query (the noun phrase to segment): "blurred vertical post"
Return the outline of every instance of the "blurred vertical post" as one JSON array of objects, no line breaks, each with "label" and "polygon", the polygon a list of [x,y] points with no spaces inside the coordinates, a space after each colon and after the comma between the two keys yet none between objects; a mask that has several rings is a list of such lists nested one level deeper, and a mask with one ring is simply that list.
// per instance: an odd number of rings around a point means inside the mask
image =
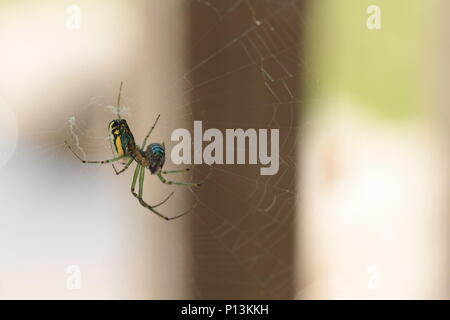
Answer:
[{"label": "blurred vertical post", "polygon": [[[295,167],[289,166],[291,154],[294,158],[295,150],[297,115],[297,98],[300,94],[299,76],[303,66],[291,57],[300,56],[301,46],[297,43],[301,37],[301,17],[298,13],[300,3],[289,1],[229,1],[215,0],[206,2],[191,2],[190,17],[191,46],[189,52],[191,71],[188,78],[193,84],[191,105],[194,119],[203,121],[204,128],[216,128],[223,132],[232,128],[250,129],[280,128],[280,172],[274,176],[261,176],[259,170],[251,165],[219,165],[212,168],[203,165],[204,172],[209,172],[207,181],[197,193],[203,205],[198,207],[194,215],[192,247],[195,298],[206,299],[290,299],[293,295],[293,259],[294,229],[293,224],[295,208],[293,196],[286,189],[296,189],[293,178]],[[265,80],[264,74],[272,74],[277,79]],[[254,60],[248,52],[248,47],[258,59]],[[274,98],[274,91],[278,92],[278,99]]]},{"label": "blurred vertical post", "polygon": [[300,156],[300,218],[298,222],[298,238],[299,250],[297,269],[302,271],[297,298],[365,299],[392,298],[446,298],[448,283],[448,182],[449,176],[448,133],[435,82],[438,66],[433,62],[438,58],[434,49],[441,44],[436,37],[436,14],[442,9],[440,1],[363,1],[359,0],[329,1],[309,1],[306,60],[318,84],[314,92],[308,91],[307,110],[303,117],[304,128]]}]

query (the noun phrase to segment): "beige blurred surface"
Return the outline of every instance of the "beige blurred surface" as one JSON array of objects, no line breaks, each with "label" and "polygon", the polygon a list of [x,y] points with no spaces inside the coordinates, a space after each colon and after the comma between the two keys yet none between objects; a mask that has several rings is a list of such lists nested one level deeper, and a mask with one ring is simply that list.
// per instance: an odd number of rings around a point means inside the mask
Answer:
[{"label": "beige blurred surface", "polygon": [[[381,29],[369,30],[364,23],[369,15],[362,15],[371,2],[347,0],[324,8],[315,3],[312,9],[314,20],[309,38],[312,42],[309,53],[316,61],[310,69],[321,79],[321,88],[309,95],[305,126],[300,145],[299,172],[301,178],[299,195],[300,211],[297,238],[298,247],[297,270],[301,275],[297,295],[298,299],[448,299],[449,218],[448,183],[450,175],[449,166],[448,103],[442,97],[448,84],[448,66],[445,40],[448,32],[446,19],[442,13],[449,9],[446,1],[401,1],[397,2],[381,1],[378,5],[381,11]],[[319,35],[328,40],[319,44],[314,41]]]},{"label": "beige blurred surface", "polygon": [[[75,141],[68,128],[68,118],[75,116],[80,143],[89,157],[110,158],[107,125],[114,116],[105,106],[115,104],[120,81],[124,81],[123,102],[130,112],[129,123],[139,144],[159,113],[168,108],[168,96],[162,94],[170,79],[179,77],[183,69],[183,31],[186,9],[182,1],[160,2],[137,1],[130,5],[120,1],[77,1],[75,5],[80,9],[80,28],[69,28],[72,5],[58,1],[2,2],[0,12],[2,49],[0,55],[1,70],[0,93],[8,107],[2,108],[2,114],[17,118],[17,127],[9,130],[12,139],[16,128],[19,135],[19,141],[14,154],[8,150],[9,162],[2,167],[1,180],[3,207],[1,217],[1,240],[0,298],[187,298],[189,291],[185,278],[189,272],[187,221],[174,222],[169,226],[159,218],[148,214],[133,198],[130,192],[131,171],[117,178],[110,166],[83,166],[63,146],[63,140]],[[188,119],[169,119],[165,118],[150,139],[161,143],[170,135],[171,128],[185,126]],[[158,201],[170,191],[147,174],[144,195],[150,203]],[[71,291],[65,286],[68,278],[67,268],[72,265],[79,266],[81,273],[81,289]],[[183,210],[188,203],[184,191],[179,191],[168,210]],[[182,97],[172,92],[169,103],[182,104]]]}]

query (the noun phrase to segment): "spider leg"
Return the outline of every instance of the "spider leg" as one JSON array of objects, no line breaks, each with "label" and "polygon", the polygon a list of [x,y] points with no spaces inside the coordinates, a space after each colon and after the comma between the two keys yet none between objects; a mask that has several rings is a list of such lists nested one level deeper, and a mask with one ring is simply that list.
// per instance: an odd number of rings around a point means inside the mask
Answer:
[{"label": "spider leg", "polygon": [[115,167],[113,163],[112,166],[116,174],[117,175],[118,175],[125,171],[130,166],[134,159],[132,157],[126,164],[124,168],[118,171]]},{"label": "spider leg", "polygon": [[[185,212],[176,216],[172,217],[168,217],[160,213],[154,209],[156,206],[151,206],[145,202],[142,198],[143,192],[143,188],[144,178],[145,168],[142,166],[138,165],[139,169],[139,193],[138,197],[137,197],[141,205],[148,209],[160,217],[166,220],[171,220],[179,218],[186,214],[190,212],[191,210]],[[167,199],[174,193],[171,193],[163,202],[157,205],[158,206],[167,201]],[[135,176],[138,169],[136,167]],[[135,180],[134,178],[133,176],[133,180]]]},{"label": "spider leg", "polygon": [[[140,172],[139,168],[142,166],[138,165],[137,166],[134,173],[131,189],[131,193],[134,194],[132,195],[139,199],[139,195],[135,193],[135,187],[137,180],[138,175]],[[171,192],[164,200],[156,204],[157,205],[152,206],[152,208],[155,208],[163,204],[167,201],[169,200],[169,198],[173,196],[174,192]]]},{"label": "spider leg", "polygon": [[146,136],[142,145],[142,149],[144,149],[148,138],[154,129],[160,117],[160,114],[159,114],[156,119],[153,125],[150,130]]},{"label": "spider leg", "polygon": [[112,159],[99,161],[84,160],[76,153],[73,150],[70,146],[70,144],[69,146],[65,140],[65,146],[67,146],[72,153],[83,163],[97,163],[101,164],[114,162],[119,160],[125,157],[126,157],[126,155],[120,156]]},{"label": "spider leg", "polygon": [[167,171],[165,170],[160,172],[163,174],[179,173],[183,172],[187,172],[191,170],[191,168],[185,168],[187,169],[177,170],[172,170]]},{"label": "spider leg", "polygon": [[140,166],[138,163],[137,165],[134,172],[131,188],[131,193],[136,196],[138,195],[134,193],[136,192],[134,192],[137,179],[139,172]]},{"label": "spider leg", "polygon": [[[157,175],[158,177],[161,181],[162,182],[166,184],[173,185],[191,186],[199,187],[202,184],[198,183],[187,183],[179,182],[169,181],[167,180],[163,177],[161,172],[158,172]],[[170,172],[168,173],[172,173],[174,172]]]}]

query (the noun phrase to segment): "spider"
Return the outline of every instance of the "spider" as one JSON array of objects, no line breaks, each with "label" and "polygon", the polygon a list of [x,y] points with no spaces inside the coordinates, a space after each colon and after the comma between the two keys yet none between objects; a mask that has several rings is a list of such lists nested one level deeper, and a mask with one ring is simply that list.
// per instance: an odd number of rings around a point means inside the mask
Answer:
[{"label": "spider", "polygon": [[[150,143],[145,150],[147,140],[154,129],[161,115],[158,115],[153,125],[145,137],[141,147],[136,144],[132,133],[125,119],[120,118],[120,112],[118,112],[118,119],[112,120],[109,124],[109,128],[111,136],[111,140],[115,157],[111,159],[99,161],[83,160],[70,146],[65,140],[64,143],[75,156],[83,163],[98,163],[100,164],[111,163],[117,176],[125,171],[131,165],[134,160],[137,164],[134,173],[131,186],[131,193],[137,198],[141,205],[148,209],[158,216],[166,220],[171,220],[179,218],[191,211],[191,209],[183,213],[173,217],[168,217],[158,212],[155,208],[160,206],[169,200],[174,193],[173,191],[161,202],[153,206],[146,203],[143,199],[143,190],[145,169],[149,169],[151,173],[156,175],[162,183],[173,185],[192,186],[199,187],[200,183],[187,183],[170,181],[165,179],[163,175],[185,172],[190,170],[190,168],[179,170],[169,170],[171,171],[162,170],[165,162],[165,148],[164,143]],[[120,160],[127,160],[123,169],[118,171],[112,163]],[[122,84],[121,82],[117,104],[119,109]],[[139,176],[139,190],[138,195],[135,191],[135,187]]]}]

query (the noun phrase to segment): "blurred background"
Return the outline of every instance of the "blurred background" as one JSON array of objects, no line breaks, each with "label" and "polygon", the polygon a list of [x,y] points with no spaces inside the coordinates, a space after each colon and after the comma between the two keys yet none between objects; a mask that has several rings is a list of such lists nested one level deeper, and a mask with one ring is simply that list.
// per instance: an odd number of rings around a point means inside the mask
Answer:
[{"label": "blurred background", "polygon": [[[379,299],[449,299],[449,96],[447,88],[450,73],[447,13],[450,9],[447,1],[283,0],[192,0],[148,1],[29,0],[0,2],[0,200],[0,299]],[[195,165],[191,173],[170,177],[180,181],[203,181],[200,189],[164,185],[147,171],[143,199],[154,205],[172,191],[176,193],[159,211],[171,217],[193,207],[191,214],[174,221],[165,221],[143,208],[129,192],[134,166],[117,177],[110,165],[82,165],[63,144],[66,139],[79,155],[91,160],[112,159],[107,123],[117,117],[117,93],[123,80],[121,115],[126,118],[139,144],[159,114],[161,118],[149,140],[165,143],[168,156],[174,144],[169,138],[174,128],[192,129],[193,120],[203,120],[203,128],[280,129],[280,170],[275,176],[260,176],[260,165]],[[180,169],[168,157],[165,169]]]}]

